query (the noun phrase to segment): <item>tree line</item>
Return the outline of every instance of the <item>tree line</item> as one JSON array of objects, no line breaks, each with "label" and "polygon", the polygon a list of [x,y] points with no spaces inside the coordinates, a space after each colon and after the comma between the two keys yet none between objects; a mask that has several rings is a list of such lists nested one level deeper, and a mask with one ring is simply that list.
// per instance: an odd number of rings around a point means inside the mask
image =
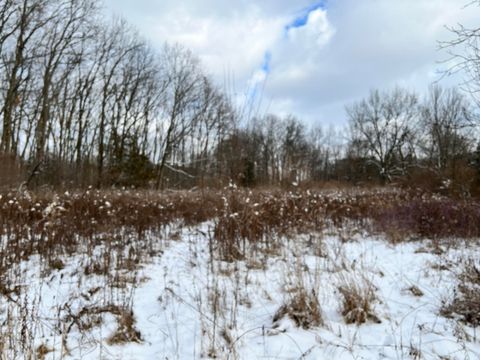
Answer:
[{"label": "tree line", "polygon": [[29,168],[28,181],[72,181],[78,184],[95,183],[100,186],[120,183],[135,184],[147,178],[160,188],[165,180],[166,169],[173,168],[172,163],[204,159],[221,136],[225,136],[233,121],[233,109],[229,100],[202,70],[198,60],[190,51],[179,45],[167,45],[160,51],[155,51],[134,29],[121,19],[110,21],[103,20],[101,9],[96,0],[5,0],[0,7],[0,76],[2,80],[0,100],[1,152],[17,159]]},{"label": "tree line", "polygon": [[[344,129],[309,127],[293,116],[281,117],[271,113],[246,119],[230,96],[206,74],[196,56],[181,45],[166,45],[160,50],[154,49],[123,19],[106,20],[97,0],[4,0],[0,7],[0,183],[34,186],[49,184],[55,186],[137,186],[158,188],[173,187],[218,186],[232,181],[243,186],[291,184],[337,181],[359,184],[400,182],[418,184],[431,181],[436,188],[456,186],[461,192],[469,192],[478,183],[480,164],[480,149],[477,144],[477,104],[463,91],[432,86],[424,97],[399,87],[388,91],[372,90],[369,97],[345,107],[349,126]],[[453,45],[476,46],[464,28],[457,31],[458,39]],[[474,76],[480,67],[473,60],[462,64]]]},{"label": "tree line", "polygon": [[[357,184],[373,183],[377,184],[396,183],[416,185],[427,185],[438,188],[455,186],[457,191],[468,192],[477,185],[480,169],[480,148],[478,144],[478,119],[475,109],[468,97],[456,88],[444,89],[438,85],[432,85],[423,98],[412,91],[398,87],[386,91],[372,90],[367,97],[346,107],[348,127],[340,132],[320,128],[308,129],[292,116],[282,119],[274,115],[252,120],[249,127],[239,130],[222,145],[219,155],[225,165],[221,168],[230,169],[230,177],[240,173],[238,181],[244,185],[339,181]],[[230,162],[230,152],[243,155],[240,163]],[[235,165],[243,170],[233,170]]]}]

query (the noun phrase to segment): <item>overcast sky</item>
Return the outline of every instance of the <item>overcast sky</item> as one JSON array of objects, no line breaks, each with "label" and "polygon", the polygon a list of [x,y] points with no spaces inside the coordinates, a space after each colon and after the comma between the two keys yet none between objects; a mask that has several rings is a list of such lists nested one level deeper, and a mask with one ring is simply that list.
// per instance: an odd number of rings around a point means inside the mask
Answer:
[{"label": "overcast sky", "polygon": [[[160,48],[165,41],[181,43],[199,56],[206,70],[220,86],[227,86],[231,94],[242,99],[259,99],[262,93],[261,110],[281,114],[293,114],[311,124],[329,124],[340,125],[345,123],[344,106],[367,95],[371,88],[388,88],[398,84],[424,94],[430,83],[439,79],[438,72],[447,65],[438,62],[448,57],[438,49],[438,41],[452,37],[445,27],[458,24],[476,24],[480,18],[480,8],[475,6],[464,7],[469,0],[335,0],[323,1],[289,0],[107,0],[107,11],[125,17],[156,47]],[[460,80],[451,78],[442,82],[448,86]]]}]

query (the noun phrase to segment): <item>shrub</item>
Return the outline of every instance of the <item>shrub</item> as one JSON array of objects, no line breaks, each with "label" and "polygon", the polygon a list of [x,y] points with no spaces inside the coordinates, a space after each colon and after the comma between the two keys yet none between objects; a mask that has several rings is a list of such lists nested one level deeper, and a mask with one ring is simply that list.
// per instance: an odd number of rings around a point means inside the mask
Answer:
[{"label": "shrub", "polygon": [[474,238],[480,236],[480,203],[473,201],[468,202],[464,201],[445,198],[430,198],[426,199],[418,198],[391,207],[378,212],[374,217],[374,224],[377,230],[385,232],[396,232],[434,239],[454,237],[463,238]]},{"label": "shrub", "polygon": [[15,156],[8,154],[0,153],[0,189],[5,188],[18,187],[24,179],[24,170],[21,164]]}]

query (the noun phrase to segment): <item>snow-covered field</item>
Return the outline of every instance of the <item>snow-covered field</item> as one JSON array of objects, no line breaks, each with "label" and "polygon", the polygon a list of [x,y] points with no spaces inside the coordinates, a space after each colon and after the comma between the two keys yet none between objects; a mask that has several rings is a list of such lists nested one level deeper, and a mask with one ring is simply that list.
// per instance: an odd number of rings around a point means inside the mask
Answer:
[{"label": "snow-covered field", "polygon": [[[95,259],[107,256],[100,246],[92,252],[61,257],[59,266],[44,266],[37,255],[22,262],[15,275],[16,284],[9,284],[10,290],[20,285],[21,291],[8,291],[8,298],[0,296],[0,319],[3,339],[1,353],[5,359],[23,358],[22,346],[33,343],[36,350],[30,357],[41,359],[192,359],[208,358],[231,359],[480,359],[480,342],[474,328],[454,319],[441,316],[441,307],[453,299],[462,265],[468,259],[479,259],[478,243],[455,241],[456,246],[432,247],[429,241],[404,242],[394,245],[381,238],[373,238],[362,232],[357,233],[345,241],[345,236],[339,237],[333,232],[286,236],[282,237],[275,248],[253,251],[251,256],[230,263],[214,258],[213,223],[207,222],[196,226],[172,225],[160,236],[149,256],[132,265],[112,263],[117,272],[108,276],[95,266]],[[300,314],[277,311],[301,294],[313,294],[320,306],[321,323],[303,327],[294,318],[310,316],[308,307]],[[358,293],[366,295],[370,311],[364,324],[346,323],[349,314],[343,314],[344,289],[356,289]],[[133,250],[125,248],[126,258],[134,258]]]}]

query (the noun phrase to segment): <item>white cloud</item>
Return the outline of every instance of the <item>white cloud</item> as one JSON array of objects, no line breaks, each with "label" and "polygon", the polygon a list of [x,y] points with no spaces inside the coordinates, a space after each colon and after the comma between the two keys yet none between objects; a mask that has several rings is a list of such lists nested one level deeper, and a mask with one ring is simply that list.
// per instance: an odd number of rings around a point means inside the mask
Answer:
[{"label": "white cloud", "polygon": [[309,13],[305,24],[301,26],[289,28],[287,34],[288,40],[294,43],[299,43],[310,46],[314,45],[322,46],[327,44],[334,32],[327,18],[327,11],[319,8],[314,10]]},{"label": "white cloud", "polygon": [[135,7],[125,0],[108,0],[107,4],[139,27],[144,34],[148,38],[156,45],[161,45],[164,41],[181,43],[199,55],[208,71],[221,81],[227,71],[233,73],[238,83],[244,85],[261,64],[265,53],[268,49],[282,34],[283,27],[288,19],[288,15],[277,13],[268,13],[274,3],[268,1],[260,6],[253,1],[228,2],[216,0],[198,1],[151,1],[143,0],[135,1]]},{"label": "white cloud", "polygon": [[[460,23],[475,24],[480,17],[480,7],[463,8],[469,0],[404,0],[400,1],[378,0],[329,0],[325,9],[312,6],[316,1],[266,0],[261,1],[245,0],[233,2],[218,0],[188,0],[180,2],[172,0],[107,0],[108,7],[122,14],[137,26],[146,37],[159,46],[165,41],[180,42],[198,54],[206,68],[221,85],[227,72],[235,77],[237,91],[243,94],[267,77],[262,65],[266,52],[271,53],[270,69],[264,96],[265,109],[275,112],[297,114],[309,121],[338,122],[344,119],[343,105],[366,95],[371,88],[392,86],[398,83],[423,92],[432,80],[436,80],[436,70],[444,65],[437,63],[447,56],[439,51],[437,42],[450,36],[445,26]],[[301,26],[286,28],[297,20]],[[308,8],[312,10],[309,14],[304,11]]]}]

